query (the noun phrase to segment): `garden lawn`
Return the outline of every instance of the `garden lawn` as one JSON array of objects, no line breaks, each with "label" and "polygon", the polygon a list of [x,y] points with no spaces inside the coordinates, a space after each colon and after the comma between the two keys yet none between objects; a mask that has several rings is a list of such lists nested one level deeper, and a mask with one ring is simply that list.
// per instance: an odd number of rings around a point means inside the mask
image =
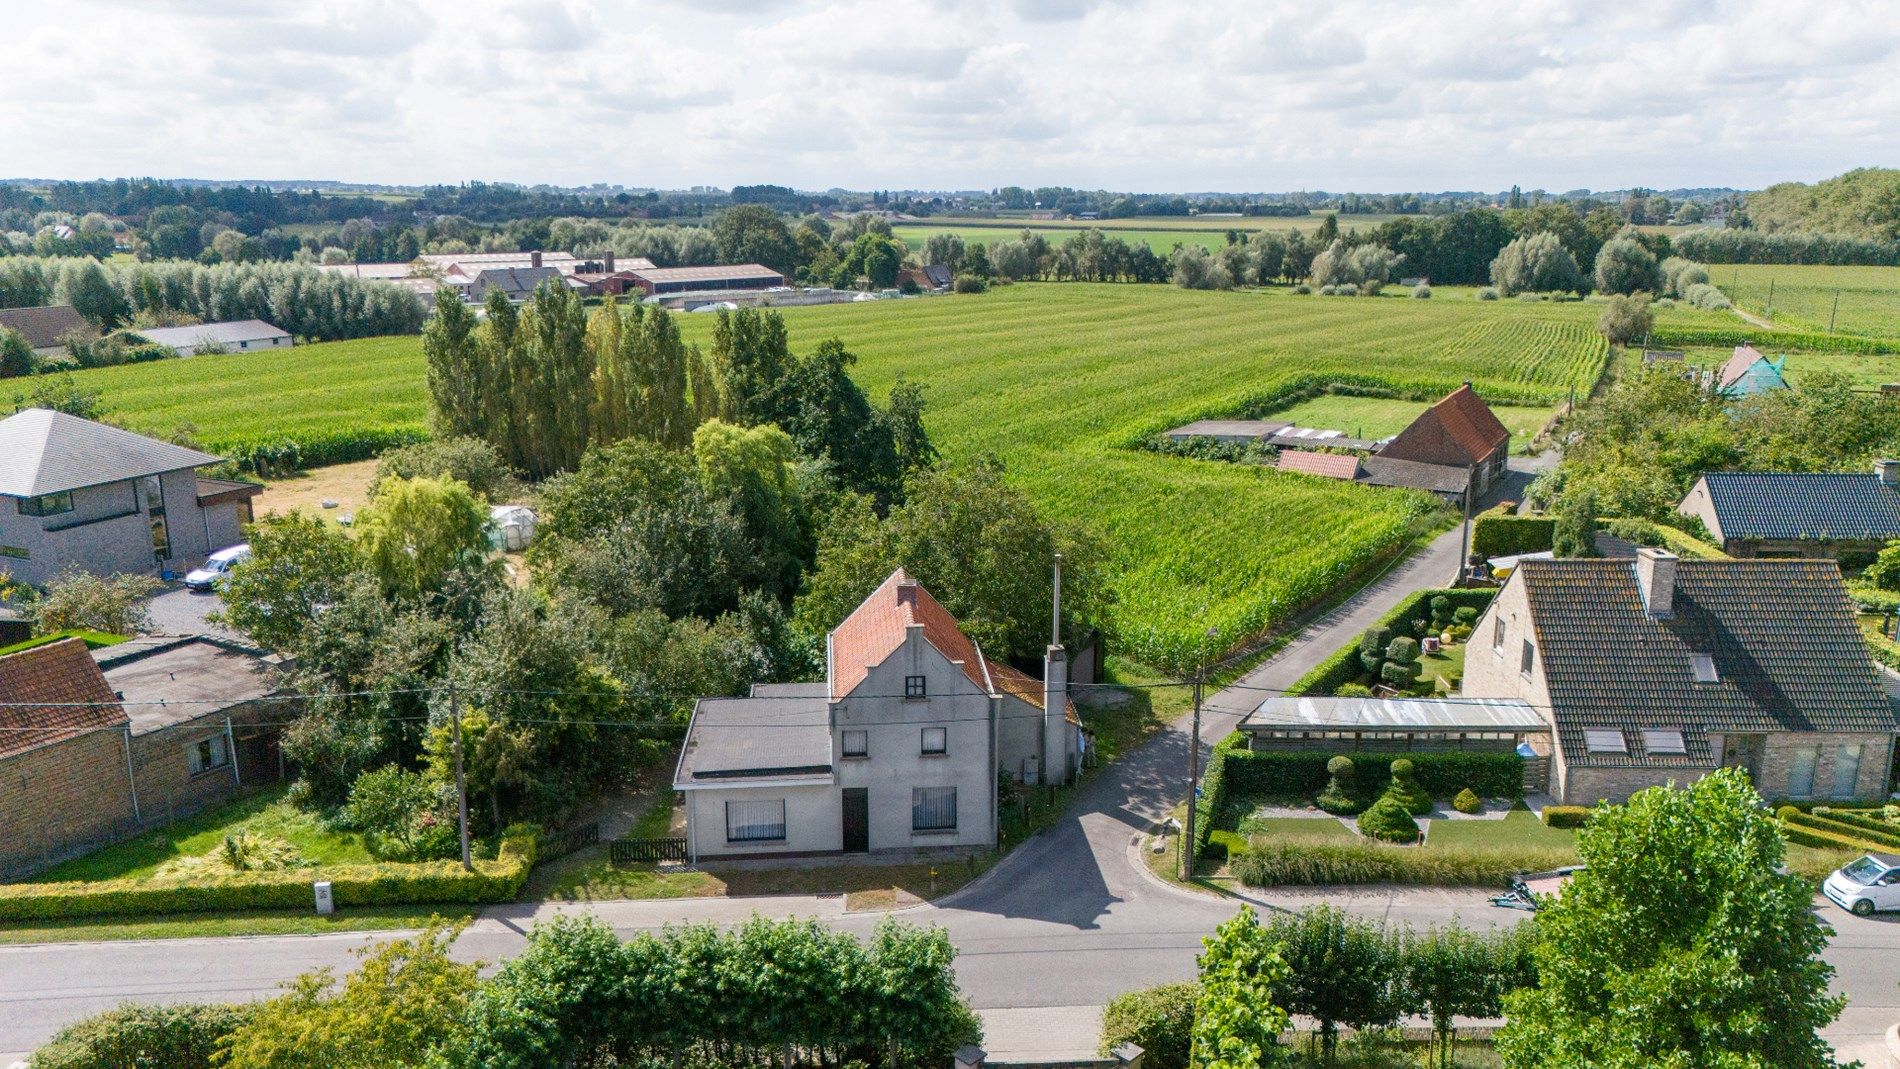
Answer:
[{"label": "garden lawn", "polygon": [[137,917],[106,917],[12,923],[0,928],[0,944],[324,934],[424,928],[434,917],[457,923],[474,918],[478,911],[474,907],[433,906],[350,907],[325,917],[308,910],[264,910],[223,913],[162,914]]},{"label": "garden lawn", "polygon": [[35,877],[34,882],[86,881],[151,878],[164,863],[181,858],[205,854],[220,846],[227,835],[240,831],[283,839],[295,847],[303,859],[323,864],[367,863],[373,860],[357,835],[326,829],[315,815],[299,809],[283,799],[283,787],[267,789],[133,839],[62,864]]},{"label": "garden lawn", "polygon": [[1351,841],[1359,837],[1336,818],[1326,816],[1309,818],[1286,817],[1246,818],[1241,823],[1242,831],[1249,836],[1280,839],[1329,840]]},{"label": "garden lawn", "polygon": [[[1303,427],[1340,430],[1351,436],[1375,440],[1398,434],[1429,406],[1421,401],[1334,394],[1325,394],[1269,414],[1275,419],[1289,421]],[[1520,448],[1533,439],[1554,416],[1555,404],[1546,406],[1492,405],[1493,411],[1512,433],[1514,445]]]},{"label": "garden lawn", "polygon": [[1439,819],[1430,822],[1426,848],[1492,847],[1505,848],[1540,847],[1573,848],[1575,844],[1575,831],[1570,829],[1547,828],[1530,809],[1520,807],[1512,810],[1501,820],[1459,820]]},{"label": "garden lawn", "polygon": [[[1110,624],[1119,651],[1164,671],[1190,664],[1210,625],[1226,647],[1267,632],[1296,612],[1403,551],[1432,519],[1436,505],[1423,494],[1285,476],[1266,469],[1161,456],[1131,446],[1189,420],[1282,408],[1296,390],[1347,378],[1428,401],[1469,379],[1492,399],[1545,407],[1595,384],[1607,357],[1592,303],[1326,298],[1287,291],[1191,292],[1167,286],[1054,283],[1001,286],[987,294],[788,309],[784,314],[797,350],[836,335],[860,358],[852,374],[881,403],[899,374],[924,385],[927,428],[951,462],[993,450],[1037,503],[1058,519],[1093,527],[1109,549]],[[81,384],[101,389],[108,414],[134,428],[163,430],[190,422],[205,445],[228,453],[303,433],[415,433],[426,424],[419,339],[397,338],[301,347],[294,352],[199,357],[80,372]],[[1697,325],[1734,322],[1731,315],[1659,309],[1661,322]],[[688,340],[710,344],[711,316],[682,316]]]}]

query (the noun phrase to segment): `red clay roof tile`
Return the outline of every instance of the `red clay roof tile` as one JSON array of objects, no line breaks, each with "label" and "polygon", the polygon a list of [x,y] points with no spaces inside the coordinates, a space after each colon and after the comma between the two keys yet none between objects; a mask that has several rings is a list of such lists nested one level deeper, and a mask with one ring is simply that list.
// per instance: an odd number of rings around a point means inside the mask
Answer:
[{"label": "red clay roof tile", "polygon": [[[122,727],[129,719],[84,643],[73,638],[0,657],[0,759],[101,729]],[[43,701],[44,705],[12,704]]]}]

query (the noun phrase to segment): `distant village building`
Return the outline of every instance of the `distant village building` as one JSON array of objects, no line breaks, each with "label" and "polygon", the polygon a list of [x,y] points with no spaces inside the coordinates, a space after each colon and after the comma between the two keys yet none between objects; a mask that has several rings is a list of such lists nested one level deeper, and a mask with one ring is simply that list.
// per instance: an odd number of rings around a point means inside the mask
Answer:
[{"label": "distant village building", "polygon": [[91,333],[91,325],[71,305],[50,305],[44,306],[0,309],[0,327],[20,333],[37,356],[54,355],[65,351],[64,340],[71,336],[85,336]]},{"label": "distant village building", "polygon": [[1717,393],[1730,398],[1739,398],[1789,388],[1784,375],[1785,357],[1772,362],[1752,346],[1744,344],[1736,347],[1732,356],[1716,373],[1714,387]]},{"label": "distant village building", "polygon": [[1468,383],[1439,400],[1378,451],[1379,458],[1466,469],[1472,494],[1482,495],[1505,473],[1511,434]]},{"label": "distant village building", "polygon": [[291,347],[295,340],[289,333],[267,322],[252,319],[248,320],[198,324],[176,327],[137,329],[131,332],[156,344],[171,348],[178,356],[189,356],[207,353],[233,353]]},{"label": "distant village building", "polygon": [[649,297],[698,291],[757,290],[786,286],[784,275],[758,264],[716,265],[662,268],[636,268],[631,271],[630,284]]},{"label": "distant village building", "polygon": [[483,304],[492,292],[499,292],[512,303],[522,303],[529,299],[542,284],[551,281],[560,282],[564,277],[554,266],[526,268],[491,268],[478,271],[467,288],[466,298],[470,303]]}]

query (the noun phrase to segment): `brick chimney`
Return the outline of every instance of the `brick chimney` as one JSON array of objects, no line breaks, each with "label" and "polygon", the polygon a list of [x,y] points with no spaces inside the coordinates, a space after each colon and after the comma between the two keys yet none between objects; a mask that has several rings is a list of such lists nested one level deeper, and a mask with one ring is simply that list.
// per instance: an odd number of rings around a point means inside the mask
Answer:
[{"label": "brick chimney", "polygon": [[604,255],[603,259],[604,269],[604,273],[609,274],[615,273],[616,267],[615,253],[609,249]]},{"label": "brick chimney", "polygon": [[542,265],[542,253],[538,250],[530,252],[530,265],[532,269],[539,269]]},{"label": "brick chimney", "polygon": [[1068,695],[1068,668],[1065,649],[1061,643],[1060,625],[1061,555],[1056,554],[1053,565],[1052,629],[1051,641],[1045,653],[1042,760],[1041,765],[1043,780],[1047,785],[1068,783],[1071,771],[1066,714]]},{"label": "brick chimney", "polygon": [[1879,459],[1874,462],[1874,471],[1882,485],[1890,487],[1900,488],[1900,459]]},{"label": "brick chimney", "polygon": [[1673,604],[1678,557],[1668,551],[1651,547],[1638,547],[1635,567],[1638,586],[1648,615],[1653,619],[1665,619],[1673,616]]}]

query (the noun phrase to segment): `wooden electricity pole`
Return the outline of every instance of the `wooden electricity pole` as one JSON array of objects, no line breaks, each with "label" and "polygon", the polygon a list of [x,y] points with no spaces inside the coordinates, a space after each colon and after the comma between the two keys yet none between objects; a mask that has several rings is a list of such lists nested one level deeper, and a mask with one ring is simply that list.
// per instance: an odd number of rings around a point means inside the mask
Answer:
[{"label": "wooden electricity pole", "polygon": [[464,765],[464,754],[458,688],[451,682],[449,688],[451,729],[454,754],[454,767],[457,795],[461,862],[465,871],[472,871],[472,862]]}]

